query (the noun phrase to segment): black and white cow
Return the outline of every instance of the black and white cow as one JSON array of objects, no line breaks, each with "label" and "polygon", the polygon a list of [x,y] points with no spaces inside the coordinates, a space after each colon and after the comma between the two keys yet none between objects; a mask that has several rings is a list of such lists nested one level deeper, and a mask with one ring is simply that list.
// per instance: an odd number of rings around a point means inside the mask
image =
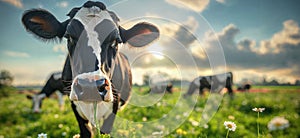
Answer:
[{"label": "black and white cow", "polygon": [[243,84],[243,85],[238,87],[237,90],[243,92],[249,92],[249,91],[251,88],[251,84],[247,83]]},{"label": "black and white cow", "polygon": [[115,119],[115,116],[120,106],[124,106],[129,98],[132,85],[132,78],[131,71],[128,60],[125,55],[119,52],[118,48],[122,43],[126,43],[133,47],[142,47],[156,40],[159,36],[159,30],[153,25],[145,22],[139,23],[127,30],[122,27],[118,24],[119,20],[116,14],[111,11],[107,10],[105,5],[100,2],[87,1],[83,6],[72,9],[68,16],[71,18],[63,22],[59,22],[52,14],[45,10],[41,9],[34,9],[27,11],[23,14],[22,21],[27,30],[44,40],[61,39],[65,37],[69,43],[67,45],[69,53],[65,63],[62,78],[66,88],[70,93],[70,98],[72,102],[72,107],[80,128],[80,136],[84,138],[91,137],[92,134],[86,125],[89,121],[94,127],[100,119],[104,119],[101,129],[101,133],[110,133]]},{"label": "black and white cow", "polygon": [[228,72],[226,73],[209,76],[200,76],[194,79],[190,84],[187,92],[185,95],[185,96],[192,95],[198,88],[200,96],[201,95],[203,95],[204,91],[205,88],[210,90],[213,92],[220,92],[223,88],[227,88],[228,92],[231,97],[233,96],[232,83],[233,85],[233,76],[232,72]]},{"label": "black and white cow", "polygon": [[27,94],[27,98],[32,100],[32,111],[36,113],[40,112],[41,111],[42,101],[45,97],[49,97],[51,95],[55,92],[58,91],[57,95],[58,95],[59,104],[60,108],[62,108],[64,104],[63,95],[64,94],[63,91],[64,86],[61,79],[62,73],[60,72],[55,72],[57,73],[52,73],[51,75],[44,86],[40,92],[32,96],[28,95]]}]

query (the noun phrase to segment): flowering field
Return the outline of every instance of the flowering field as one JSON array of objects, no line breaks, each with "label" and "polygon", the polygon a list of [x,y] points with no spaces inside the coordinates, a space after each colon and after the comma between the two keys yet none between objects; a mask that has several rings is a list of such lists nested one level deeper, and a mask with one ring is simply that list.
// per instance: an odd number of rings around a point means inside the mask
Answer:
[{"label": "flowering field", "polygon": [[[200,123],[203,111],[209,94],[203,97],[198,97],[197,102],[192,112],[179,112],[175,115],[175,119],[170,122],[164,122],[161,124],[153,126],[154,131],[148,132],[155,137],[161,136],[170,133],[166,137],[248,137],[250,138],[259,136],[268,138],[275,137],[283,137],[296,138],[300,137],[300,87],[253,87],[258,91],[254,93],[236,93],[233,101],[226,94],[223,98],[217,112],[208,123],[204,124]],[[43,101],[42,113],[38,114],[31,113],[31,101],[26,99],[25,95],[16,92],[12,92],[9,97],[4,98],[0,98],[0,138],[31,137],[36,138],[40,134],[47,134],[47,138],[58,137],[72,137],[80,132],[69,103],[66,96],[65,107],[64,111],[60,111],[57,100],[50,98]],[[141,137],[145,132],[143,122],[148,123],[164,117],[168,116],[174,108],[180,96],[179,89],[172,94],[166,94],[154,104],[150,106],[140,106],[128,105],[123,111],[119,112],[118,117],[135,122],[142,122],[132,127],[130,122],[116,122],[118,126],[125,126],[113,132],[116,137]],[[167,128],[174,123],[179,126],[172,130]],[[185,118],[183,122],[176,122],[181,118]],[[134,92],[138,90],[147,91],[142,89],[134,88]],[[265,91],[267,88],[268,92],[259,92],[259,90]],[[181,111],[185,109],[175,109]]]}]

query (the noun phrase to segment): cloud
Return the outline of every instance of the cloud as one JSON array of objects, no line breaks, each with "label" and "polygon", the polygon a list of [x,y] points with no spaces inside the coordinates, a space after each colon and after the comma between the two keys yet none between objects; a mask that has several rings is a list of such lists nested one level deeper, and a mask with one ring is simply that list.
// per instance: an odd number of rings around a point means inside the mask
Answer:
[{"label": "cloud", "polygon": [[23,5],[22,0],[0,0],[2,1],[10,4],[18,8],[23,8]]},{"label": "cloud", "polygon": [[216,33],[208,32],[207,33],[204,38],[204,42],[203,46],[210,51],[213,51],[215,46],[220,42],[224,51],[225,56],[228,67],[233,70],[248,70],[250,69],[258,74],[264,74],[268,76],[272,76],[278,78],[300,78],[299,68],[300,68],[299,62],[300,60],[299,54],[300,52],[300,30],[297,22],[292,20],[288,20],[283,23],[283,28],[272,36],[270,39],[264,40],[257,42],[254,40],[248,39],[244,39],[236,42],[235,38],[238,34],[240,32],[239,28],[232,24],[228,25],[221,31]]},{"label": "cloud", "polygon": [[54,44],[53,49],[54,52],[63,53],[67,53],[67,50],[65,45],[63,44],[57,44],[59,45],[55,45]]},{"label": "cloud", "polygon": [[60,1],[62,2],[57,2],[56,5],[57,6],[61,8],[65,8],[68,7],[69,3],[66,1]]},{"label": "cloud", "polygon": [[300,29],[297,22],[296,22],[292,20],[288,20],[283,23],[283,30],[273,35],[273,37],[269,40],[267,40],[261,41],[260,46],[256,49],[255,49],[257,53],[264,54],[272,53],[277,54],[278,54],[285,51],[288,47],[293,46],[299,46],[300,42]]},{"label": "cloud", "polygon": [[31,56],[27,53],[23,52],[9,51],[4,51],[4,54],[11,57],[22,58],[27,58]]},{"label": "cloud", "polygon": [[216,0],[218,3],[225,4],[226,0]]},{"label": "cloud", "polygon": [[211,0],[164,0],[168,3],[177,7],[187,9],[193,10],[197,12],[202,12],[208,5],[210,1]]}]

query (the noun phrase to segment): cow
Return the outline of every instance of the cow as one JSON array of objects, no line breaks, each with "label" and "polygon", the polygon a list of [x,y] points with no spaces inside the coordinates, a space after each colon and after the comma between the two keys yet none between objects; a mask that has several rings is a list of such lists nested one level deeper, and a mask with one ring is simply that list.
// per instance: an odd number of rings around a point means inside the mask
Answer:
[{"label": "cow", "polygon": [[92,137],[92,133],[89,129],[86,124],[89,123],[95,128],[100,120],[104,120],[100,130],[101,134],[108,134],[111,132],[117,111],[125,106],[129,99],[132,85],[132,76],[129,62],[125,54],[119,52],[119,47],[123,44],[127,44],[127,46],[138,48],[148,45],[159,38],[159,30],[155,25],[145,22],[141,22],[128,29],[123,28],[119,23],[119,17],[113,12],[108,10],[102,2],[87,1],[80,7],[76,7],[71,10],[68,15],[70,19],[60,22],[49,12],[43,9],[32,9],[25,12],[22,17],[22,22],[26,30],[45,41],[67,39],[68,55],[65,62],[62,77],[65,91],[69,92],[69,97],[71,101],[71,105],[78,123],[80,131],[80,136],[85,138]]},{"label": "cow", "polygon": [[238,87],[237,90],[243,92],[249,92],[249,91],[251,88],[251,84],[247,83],[243,84],[243,85]]},{"label": "cow", "polygon": [[62,73],[60,72],[54,72],[56,73],[52,73],[51,75],[44,86],[40,92],[32,96],[31,95],[27,95],[27,98],[32,100],[32,110],[34,113],[38,113],[41,111],[42,101],[45,97],[49,97],[51,95],[55,92],[58,91],[57,96],[58,94],[59,105],[60,109],[62,109],[64,104],[64,98],[63,100],[64,91],[63,93],[64,86],[61,77]]},{"label": "cow", "polygon": [[150,84],[150,88],[148,92],[149,93],[163,93],[167,92],[171,94],[173,93],[173,84],[170,82],[158,82],[155,84]]},{"label": "cow", "polygon": [[193,94],[195,91],[195,90],[199,89],[199,94],[202,95],[203,95],[204,91],[205,88],[210,90],[213,92],[221,92],[221,90],[226,87],[231,98],[233,97],[233,91],[232,87],[233,83],[233,76],[232,72],[226,72],[228,73],[224,73],[210,76],[200,76],[194,79],[190,84],[187,93],[183,96],[188,96]]}]

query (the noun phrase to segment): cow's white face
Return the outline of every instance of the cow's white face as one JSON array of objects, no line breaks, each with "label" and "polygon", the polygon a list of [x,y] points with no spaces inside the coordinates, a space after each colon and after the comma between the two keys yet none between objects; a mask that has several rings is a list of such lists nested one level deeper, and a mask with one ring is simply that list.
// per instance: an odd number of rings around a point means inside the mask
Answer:
[{"label": "cow's white face", "polygon": [[110,76],[113,71],[114,66],[114,62],[115,56],[117,52],[118,45],[120,38],[119,28],[117,24],[113,19],[108,11],[102,7],[95,5],[89,5],[89,7],[82,7],[76,14],[69,24],[68,24],[65,36],[68,40],[68,47],[70,55],[71,68],[72,70],[73,80],[71,88],[70,98],[71,100],[90,101],[99,101],[103,100],[107,102],[112,102],[113,98],[110,81]]}]

